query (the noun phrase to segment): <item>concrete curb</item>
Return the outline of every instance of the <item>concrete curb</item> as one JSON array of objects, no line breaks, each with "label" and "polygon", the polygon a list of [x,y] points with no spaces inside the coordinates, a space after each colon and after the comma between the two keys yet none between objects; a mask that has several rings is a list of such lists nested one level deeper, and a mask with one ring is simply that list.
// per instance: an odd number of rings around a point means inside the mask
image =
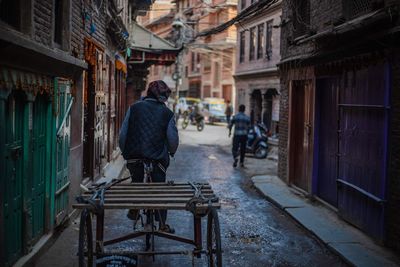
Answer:
[{"label": "concrete curb", "polygon": [[400,266],[400,260],[396,255],[387,249],[378,245],[361,231],[340,219],[336,213],[317,203],[312,203],[299,193],[290,188],[282,181],[278,177],[269,175],[253,176],[251,179],[255,188],[259,192],[268,200],[292,218],[327,247],[331,251],[339,256],[347,263],[353,266],[373,267],[378,266]]}]

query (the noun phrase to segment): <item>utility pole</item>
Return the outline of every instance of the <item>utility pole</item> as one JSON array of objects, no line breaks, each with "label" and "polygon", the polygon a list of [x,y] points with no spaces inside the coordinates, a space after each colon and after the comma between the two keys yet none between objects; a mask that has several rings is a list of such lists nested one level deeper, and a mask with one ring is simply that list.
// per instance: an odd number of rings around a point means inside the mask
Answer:
[{"label": "utility pole", "polygon": [[[179,111],[176,112],[176,107],[178,103],[179,95],[179,87],[181,79],[181,70],[182,58],[181,53],[182,55],[182,49],[178,54],[176,58],[175,65],[175,71],[172,76],[172,77],[175,82],[175,93],[174,110],[177,114],[176,113],[177,121],[179,118]],[[177,36],[175,43],[176,46],[182,48],[184,44],[184,24],[179,20],[175,20],[172,24],[172,26],[176,32],[176,36]]]}]

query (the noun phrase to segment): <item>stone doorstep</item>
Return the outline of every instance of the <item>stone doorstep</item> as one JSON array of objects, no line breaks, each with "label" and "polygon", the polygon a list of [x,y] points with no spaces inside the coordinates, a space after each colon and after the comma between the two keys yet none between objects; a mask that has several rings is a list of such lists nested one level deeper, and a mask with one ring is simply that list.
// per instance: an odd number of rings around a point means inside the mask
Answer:
[{"label": "stone doorstep", "polygon": [[296,193],[277,177],[272,175],[266,175],[262,176],[256,176],[252,177],[253,183],[257,190],[273,203],[285,212],[326,245],[332,251],[340,256],[348,263],[354,266],[399,266],[399,259],[390,251],[374,243],[374,241],[362,232],[339,218],[336,213],[320,204],[312,204],[299,194]]},{"label": "stone doorstep", "polygon": [[[47,247],[50,243],[55,233],[53,229],[51,232],[46,234],[42,237],[40,239],[33,247],[30,253],[20,258],[12,267],[18,267],[31,266],[38,256],[42,254],[48,247]],[[125,165],[125,161],[120,154],[116,159],[108,164],[104,168],[104,176],[97,181],[99,181],[103,178],[106,182],[114,178],[118,178],[122,175]],[[64,226],[68,226],[69,224],[78,214],[76,208],[68,215],[68,219],[63,222]],[[90,184],[90,181],[84,185],[86,186]],[[61,227],[62,225],[58,226]]]}]

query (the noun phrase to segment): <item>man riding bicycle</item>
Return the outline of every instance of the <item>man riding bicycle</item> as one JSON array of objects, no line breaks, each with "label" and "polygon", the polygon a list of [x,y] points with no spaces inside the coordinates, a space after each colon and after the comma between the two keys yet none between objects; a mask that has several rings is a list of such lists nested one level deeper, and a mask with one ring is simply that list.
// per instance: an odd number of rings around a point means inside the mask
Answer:
[{"label": "man riding bicycle", "polygon": [[[161,79],[150,83],[147,92],[147,96],[142,100],[137,102],[130,106],[127,112],[120,131],[119,142],[123,157],[127,160],[127,167],[130,172],[133,184],[143,182],[144,176],[144,163],[151,163],[152,167],[150,175],[151,181],[146,182],[165,182],[166,178],[166,171],[169,165],[169,155],[173,156],[177,150],[179,142],[178,131],[175,122],[174,114],[165,104],[172,91],[167,86]],[[159,223],[159,227],[161,231],[174,232],[173,228],[166,224],[165,225],[167,212],[159,210],[155,214],[155,218]],[[127,217],[133,220],[138,220],[138,212],[134,210],[129,210]]]}]

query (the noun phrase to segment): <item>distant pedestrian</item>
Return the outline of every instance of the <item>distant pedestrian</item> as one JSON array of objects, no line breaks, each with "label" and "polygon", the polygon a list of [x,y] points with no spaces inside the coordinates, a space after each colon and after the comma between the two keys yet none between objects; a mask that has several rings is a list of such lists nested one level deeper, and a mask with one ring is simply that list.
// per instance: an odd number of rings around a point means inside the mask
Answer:
[{"label": "distant pedestrian", "polygon": [[226,118],[228,125],[230,124],[232,113],[233,115],[233,108],[231,104],[230,105],[230,100],[227,100],[225,112]]},{"label": "distant pedestrian", "polygon": [[246,149],[247,138],[248,132],[250,128],[250,117],[244,114],[245,110],[245,105],[239,105],[239,113],[234,116],[230,122],[229,126],[229,138],[231,135],[231,131],[233,126],[235,126],[234,133],[232,148],[232,153],[234,160],[233,167],[237,167],[239,152],[238,150],[240,149],[240,166],[244,168],[244,161]]}]

